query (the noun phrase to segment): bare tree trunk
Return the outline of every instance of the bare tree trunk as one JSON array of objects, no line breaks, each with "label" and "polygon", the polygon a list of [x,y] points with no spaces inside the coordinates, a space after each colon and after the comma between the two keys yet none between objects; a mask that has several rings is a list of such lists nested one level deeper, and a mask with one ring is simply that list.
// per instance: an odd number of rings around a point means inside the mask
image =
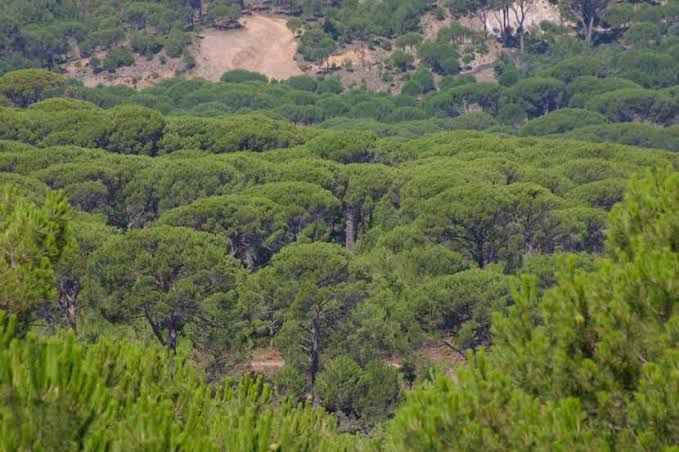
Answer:
[{"label": "bare tree trunk", "polygon": [[176,354],[177,332],[175,328],[171,325],[169,329],[169,332],[167,344],[168,349],[174,354]]},{"label": "bare tree trunk", "polygon": [[503,34],[503,43],[506,47],[509,41],[510,30],[509,19],[509,6],[505,5],[502,9]]},{"label": "bare tree trunk", "polygon": [[519,0],[518,2],[514,3],[511,7],[517,22],[517,30],[519,34],[520,48],[521,53],[524,53],[525,47],[525,30],[524,26],[527,15],[531,4],[528,2],[532,0]]},{"label": "bare tree trunk", "polygon": [[70,328],[75,332],[77,331],[77,302],[80,290],[78,283],[75,282],[68,287],[64,282],[60,282],[60,294],[57,303],[64,315]]},{"label": "bare tree trunk", "polygon": [[170,321],[168,327],[168,333],[167,348],[174,354],[176,354],[176,347],[177,343],[178,333],[176,325],[176,318],[174,312],[170,317]]},{"label": "bare tree trunk", "polygon": [[594,17],[592,17],[594,16],[590,17],[588,22],[586,25],[586,42],[590,44],[591,44],[592,40]]},{"label": "bare tree trunk", "polygon": [[309,368],[311,384],[311,397],[313,406],[318,406],[319,402],[316,396],[315,385],[317,374],[320,368],[319,364],[320,344],[320,331],[317,318],[313,320],[311,332],[311,346],[309,349],[309,354],[310,364]]},{"label": "bare tree trunk", "polygon": [[154,334],[162,346],[168,346],[163,336],[159,326],[153,319],[149,311],[147,306],[144,306],[144,315],[152,330]]},{"label": "bare tree trunk", "polygon": [[487,14],[487,12],[485,9],[482,9],[479,14],[481,20],[483,24],[483,26],[484,38],[488,38]]},{"label": "bare tree trunk", "polygon": [[484,268],[485,264],[485,259],[483,247],[484,244],[483,241],[477,240],[476,245],[476,258],[479,268]]},{"label": "bare tree trunk", "polygon": [[356,218],[356,213],[354,207],[347,207],[345,212],[346,218],[345,241],[345,246],[348,251],[352,250],[355,241],[355,237],[356,231],[355,232]]},{"label": "bare tree trunk", "polygon": [[254,271],[255,267],[255,259],[254,252],[251,248],[247,248],[244,253],[244,262],[246,267],[246,271],[250,273],[250,272]]},{"label": "bare tree trunk", "polygon": [[314,324],[312,328],[312,341],[310,353],[310,374],[312,386],[315,383],[317,374],[319,369],[319,361],[320,339],[320,332],[318,326],[318,322],[314,319]]}]

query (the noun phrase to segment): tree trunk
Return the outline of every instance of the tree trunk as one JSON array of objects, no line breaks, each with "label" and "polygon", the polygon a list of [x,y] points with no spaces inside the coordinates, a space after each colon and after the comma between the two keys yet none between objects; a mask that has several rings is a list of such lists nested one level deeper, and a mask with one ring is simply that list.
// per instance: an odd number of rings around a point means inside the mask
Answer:
[{"label": "tree trunk", "polygon": [[523,55],[525,48],[524,39],[525,33],[523,29],[524,28],[521,28],[520,33],[520,51]]},{"label": "tree trunk", "polygon": [[144,305],[144,315],[159,343],[164,346],[167,346],[167,343],[164,338],[161,330],[159,326],[153,319],[146,305]]},{"label": "tree trunk", "polygon": [[174,354],[176,354],[176,349],[178,333],[176,325],[176,319],[174,313],[170,316],[170,320],[168,326],[168,333],[167,348]]},{"label": "tree trunk", "polygon": [[177,332],[176,330],[172,325],[169,329],[168,339],[167,344],[168,349],[174,353],[172,354],[176,354]]},{"label": "tree trunk", "polygon": [[255,268],[255,261],[254,252],[251,248],[247,248],[244,253],[244,261],[246,268],[246,272],[251,273]]},{"label": "tree trunk", "polygon": [[502,7],[502,15],[503,31],[502,35],[503,41],[503,45],[506,47],[509,43],[509,36],[511,35],[511,31],[509,23],[509,6],[507,5]]},{"label": "tree trunk", "polygon": [[589,18],[589,20],[586,25],[586,42],[590,44],[591,44],[592,40],[594,18],[593,16]]},{"label": "tree trunk", "polygon": [[309,349],[309,356],[310,362],[309,369],[311,384],[311,397],[313,407],[320,405],[319,400],[317,399],[315,387],[316,378],[320,367],[319,365],[320,343],[320,331],[318,323],[318,319],[314,319],[313,322],[311,332],[311,345]]},{"label": "tree trunk", "polygon": [[60,284],[60,293],[59,298],[57,301],[58,306],[62,311],[70,328],[75,332],[77,331],[77,302],[80,290],[78,283],[74,282],[71,284],[66,284],[62,282]]},{"label": "tree trunk", "polygon": [[347,250],[351,251],[354,245],[355,240],[356,213],[354,207],[347,207],[345,212],[346,218],[345,241],[345,246]]},{"label": "tree trunk", "polygon": [[484,268],[485,264],[485,258],[483,249],[483,245],[484,245],[483,241],[477,241],[476,246],[476,258],[479,268]]},{"label": "tree trunk", "polygon": [[484,9],[482,9],[479,14],[481,20],[483,24],[483,28],[484,38],[488,38],[487,16],[487,11]]},{"label": "tree trunk", "polygon": [[315,383],[317,374],[319,370],[319,362],[320,340],[320,333],[317,320],[314,320],[312,330],[312,342],[310,352],[310,374],[312,387]]}]

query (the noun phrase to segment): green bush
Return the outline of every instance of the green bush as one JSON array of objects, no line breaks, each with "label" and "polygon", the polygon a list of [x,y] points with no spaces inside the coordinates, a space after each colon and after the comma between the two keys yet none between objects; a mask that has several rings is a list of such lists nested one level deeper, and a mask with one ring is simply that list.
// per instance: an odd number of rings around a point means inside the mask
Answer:
[{"label": "green bush", "polygon": [[116,69],[126,66],[130,66],[134,64],[134,57],[131,51],[125,48],[117,47],[110,50],[104,60],[103,65],[104,69],[110,72],[115,72]]},{"label": "green bush", "polygon": [[104,340],[88,346],[77,342],[71,333],[62,337],[43,338],[33,335],[18,337],[14,320],[3,313],[0,317],[0,369],[4,378],[0,379],[0,446],[5,450],[79,448],[98,450],[153,447],[202,451],[231,449],[270,450],[272,446],[295,450],[350,450],[357,446],[353,439],[336,433],[333,422],[321,411],[304,405],[296,407],[287,402],[274,409],[271,401],[272,389],[259,379],[247,377],[236,383],[230,381],[210,387],[184,353],[175,358],[157,346],[144,347],[121,340]]},{"label": "green bush", "polygon": [[291,398],[295,401],[302,401],[306,394],[308,385],[304,375],[301,371],[294,367],[287,365],[281,368],[276,374],[275,379],[275,386],[278,393]]},{"label": "green bush", "polygon": [[63,95],[66,88],[66,80],[57,74],[43,70],[35,69],[25,69],[7,73],[0,78],[0,94],[14,106],[21,108],[25,108],[34,103],[49,97]]},{"label": "green bush", "polygon": [[[134,33],[130,39],[130,47],[134,52],[148,57],[158,53],[163,48],[163,44],[162,40],[147,32]],[[122,64],[119,66],[130,65],[128,64]]]},{"label": "green bush", "polygon": [[159,149],[159,143],[163,137],[165,125],[165,120],[162,115],[155,111],[139,106],[128,105],[114,108],[111,113],[111,123],[108,129],[105,148],[114,152],[126,154],[132,154],[155,155]]},{"label": "green bush", "polygon": [[[468,365],[458,368],[454,380],[442,375],[435,376],[432,382],[412,392],[387,429],[390,447],[413,450],[441,450],[524,449],[528,443],[535,448],[602,449],[671,448],[679,440],[676,430],[671,427],[677,418],[677,399],[679,380],[674,372],[679,359],[673,345],[673,294],[657,289],[677,279],[677,251],[669,244],[675,239],[677,230],[679,177],[663,171],[633,184],[623,203],[612,211],[607,245],[610,257],[598,265],[594,273],[577,272],[572,262],[560,273],[559,286],[539,297],[534,279],[526,278],[515,290],[515,303],[506,316],[495,315],[493,331],[494,344],[488,353],[481,351],[468,355]],[[650,265],[655,269],[650,272],[642,270]]]},{"label": "green bush", "polygon": [[324,405],[331,411],[336,412],[341,412],[347,415],[356,414],[358,402],[364,392],[364,388],[362,382],[364,378],[364,370],[348,356],[341,356],[326,363],[325,367],[319,375],[315,385],[317,396],[322,400]]},{"label": "green bush", "polygon": [[521,133],[525,135],[531,135],[542,136],[552,134],[558,134],[570,131],[581,127],[601,125],[608,122],[607,118],[601,114],[583,109],[575,109],[566,108],[547,113],[549,114],[528,121],[521,129]]},{"label": "green bush", "polygon": [[679,99],[675,99],[664,93],[652,90],[636,89],[622,89],[601,94],[592,98],[587,105],[587,109],[599,112],[615,122],[649,121],[664,124],[672,123],[679,115]]},{"label": "green bush", "polygon": [[227,83],[240,83],[253,81],[258,82],[268,82],[267,77],[261,74],[254,72],[238,69],[226,72],[221,76],[220,81]]}]

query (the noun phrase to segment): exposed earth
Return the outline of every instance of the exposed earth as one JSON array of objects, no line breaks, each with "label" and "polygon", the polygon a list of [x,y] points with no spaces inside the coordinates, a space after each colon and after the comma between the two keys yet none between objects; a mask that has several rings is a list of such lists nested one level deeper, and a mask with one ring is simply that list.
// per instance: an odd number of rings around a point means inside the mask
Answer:
[{"label": "exposed earth", "polygon": [[296,63],[297,44],[294,34],[286,27],[286,18],[261,15],[251,15],[241,19],[242,28],[235,30],[225,30],[207,29],[199,35],[193,49],[193,54],[196,60],[196,67],[189,75],[215,81],[219,80],[223,73],[235,69],[243,69],[261,73],[270,78],[280,80],[303,74],[302,70]]},{"label": "exposed earth", "polygon": [[[89,65],[89,58],[75,58],[63,67],[68,75],[80,79],[86,86],[109,85],[124,85],[144,88],[181,74],[187,78],[201,77],[213,81],[218,81],[224,72],[235,69],[243,69],[261,73],[272,79],[282,80],[304,73],[296,62],[297,44],[294,34],[286,26],[286,18],[256,14],[241,18],[242,28],[231,30],[206,29],[197,36],[191,49],[197,66],[188,72],[181,58],[170,58],[162,57],[163,52],[150,60],[136,55],[134,66],[119,68],[115,73],[101,72],[95,75]],[[96,56],[102,60],[106,55],[102,53]]]}]

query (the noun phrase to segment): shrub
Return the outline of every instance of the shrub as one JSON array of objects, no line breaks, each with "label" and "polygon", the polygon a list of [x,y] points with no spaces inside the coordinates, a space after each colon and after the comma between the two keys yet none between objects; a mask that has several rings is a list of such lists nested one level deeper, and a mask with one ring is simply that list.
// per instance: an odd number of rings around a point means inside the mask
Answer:
[{"label": "shrub", "polygon": [[615,122],[647,121],[665,124],[672,123],[679,115],[679,99],[674,99],[665,93],[652,90],[638,89],[624,89],[609,92],[595,96],[587,103],[587,109],[599,112]]},{"label": "shrub", "polygon": [[49,97],[58,96],[63,94],[67,85],[66,80],[60,75],[40,69],[24,69],[7,73],[0,78],[0,94],[14,106],[21,108],[25,108],[34,103]]},{"label": "shrub", "polygon": [[551,112],[543,116],[533,119],[523,126],[521,133],[525,135],[534,135],[541,136],[562,133],[581,127],[588,126],[593,126],[608,123],[606,117],[599,113],[581,109],[574,109],[566,108]]},{"label": "shrub", "polygon": [[318,397],[322,400],[325,407],[331,411],[336,412],[341,412],[347,415],[356,414],[358,402],[364,392],[363,379],[365,378],[363,369],[349,357],[345,356],[341,356],[328,362],[325,366],[324,370],[320,373],[316,382],[316,390]]},{"label": "shrub", "polygon": [[226,83],[240,83],[253,81],[260,82],[268,82],[268,79],[265,75],[258,73],[240,69],[236,69],[224,73],[219,80]]},{"label": "shrub", "polygon": [[111,123],[107,135],[105,148],[114,152],[129,154],[155,155],[158,151],[158,144],[162,137],[165,126],[165,120],[160,113],[141,106],[123,105],[111,111]]},{"label": "shrub", "polygon": [[134,57],[131,51],[125,48],[117,47],[110,50],[105,59],[103,63],[103,68],[109,72],[113,72],[118,68],[126,66],[130,66],[134,64]]}]

